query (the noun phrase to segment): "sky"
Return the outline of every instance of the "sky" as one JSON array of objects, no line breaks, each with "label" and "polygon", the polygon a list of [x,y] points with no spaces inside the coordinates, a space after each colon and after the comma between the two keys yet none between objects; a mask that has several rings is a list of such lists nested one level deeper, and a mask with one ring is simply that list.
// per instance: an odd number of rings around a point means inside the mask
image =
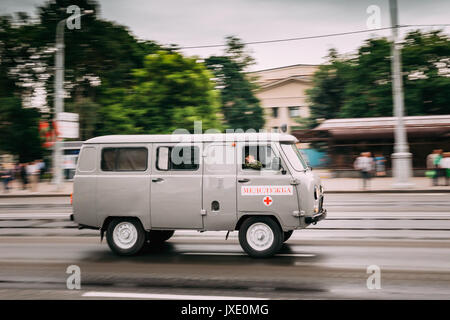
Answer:
[{"label": "sky", "polygon": [[[367,13],[368,6],[378,6],[380,10],[380,27],[390,27],[389,0],[242,0],[100,0],[100,17],[127,26],[136,37],[145,40],[154,40],[161,44],[176,44],[181,47],[217,44],[223,44],[225,36],[234,35],[246,42],[319,35],[368,29],[367,22],[374,13]],[[390,36],[390,30],[360,34],[278,43],[251,45],[247,47],[257,62],[249,71],[259,70],[297,64],[323,64],[329,48],[336,48],[339,53],[353,53],[370,36]],[[450,0],[398,0],[400,24],[450,24]],[[43,4],[46,0],[0,0],[0,15],[21,11],[25,11],[33,14],[37,5]],[[187,49],[182,51],[187,55],[196,55],[202,58],[223,53],[223,48],[210,48],[206,49]],[[445,32],[450,33],[450,27],[444,27]],[[435,27],[428,27],[423,30],[437,29]],[[404,28],[402,34],[409,29]]]}]

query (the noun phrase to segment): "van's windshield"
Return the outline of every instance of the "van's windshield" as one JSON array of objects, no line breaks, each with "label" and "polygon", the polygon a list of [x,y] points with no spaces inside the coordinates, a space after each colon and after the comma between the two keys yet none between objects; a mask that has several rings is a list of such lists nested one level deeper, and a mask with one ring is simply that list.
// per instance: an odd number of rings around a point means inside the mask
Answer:
[{"label": "van's windshield", "polygon": [[307,165],[300,152],[295,144],[281,144],[281,146],[288,159],[290,163],[296,171],[301,171],[306,169]]}]

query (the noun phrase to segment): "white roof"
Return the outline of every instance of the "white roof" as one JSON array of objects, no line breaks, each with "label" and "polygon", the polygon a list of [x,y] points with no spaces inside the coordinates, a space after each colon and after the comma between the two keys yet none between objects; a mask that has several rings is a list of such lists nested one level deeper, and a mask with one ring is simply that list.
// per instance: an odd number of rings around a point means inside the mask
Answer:
[{"label": "white roof", "polygon": [[285,134],[266,132],[268,133],[238,133],[216,134],[177,134],[155,135],[111,135],[96,137],[85,141],[85,144],[101,144],[124,143],[146,143],[161,142],[165,143],[170,142],[209,142],[232,141],[275,141],[295,143],[298,142],[297,138],[291,135]]}]

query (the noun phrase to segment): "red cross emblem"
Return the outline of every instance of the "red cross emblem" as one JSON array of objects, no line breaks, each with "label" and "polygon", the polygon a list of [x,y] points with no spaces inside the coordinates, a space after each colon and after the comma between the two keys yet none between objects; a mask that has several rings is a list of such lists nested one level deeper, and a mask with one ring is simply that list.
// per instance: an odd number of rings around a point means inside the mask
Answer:
[{"label": "red cross emblem", "polygon": [[271,197],[270,196],[266,196],[265,198],[264,196],[263,202],[266,206],[270,206],[271,205],[273,201]]}]

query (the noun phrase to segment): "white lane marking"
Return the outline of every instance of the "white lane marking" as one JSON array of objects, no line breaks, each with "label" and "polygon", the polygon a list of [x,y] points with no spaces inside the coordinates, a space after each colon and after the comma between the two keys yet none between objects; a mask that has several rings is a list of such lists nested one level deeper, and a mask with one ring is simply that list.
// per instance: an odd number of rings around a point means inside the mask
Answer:
[{"label": "white lane marking", "polygon": [[[216,255],[223,256],[247,256],[247,254],[245,253],[228,253],[208,252],[197,252],[199,253],[191,252],[185,252],[180,254],[187,255]],[[313,254],[277,254],[274,256],[291,257],[314,257],[317,255]]]},{"label": "white lane marking", "polygon": [[5,214],[0,214],[0,219],[6,219],[4,218],[13,219],[23,219],[52,218],[57,218],[55,217],[62,218],[69,218],[71,214],[72,213],[3,213]]},{"label": "white lane marking", "polygon": [[159,299],[182,300],[269,300],[264,298],[249,297],[227,296],[216,296],[194,295],[189,295],[167,294],[155,294],[141,293],[119,292],[104,292],[93,291],[82,294],[83,297],[88,297],[101,298],[99,297],[108,298],[120,298],[143,299]]},{"label": "white lane marking", "polygon": [[180,254],[185,255],[212,255],[229,256],[244,256],[247,254],[243,253],[226,253],[208,252],[197,252],[199,253],[191,252],[185,252]]}]

